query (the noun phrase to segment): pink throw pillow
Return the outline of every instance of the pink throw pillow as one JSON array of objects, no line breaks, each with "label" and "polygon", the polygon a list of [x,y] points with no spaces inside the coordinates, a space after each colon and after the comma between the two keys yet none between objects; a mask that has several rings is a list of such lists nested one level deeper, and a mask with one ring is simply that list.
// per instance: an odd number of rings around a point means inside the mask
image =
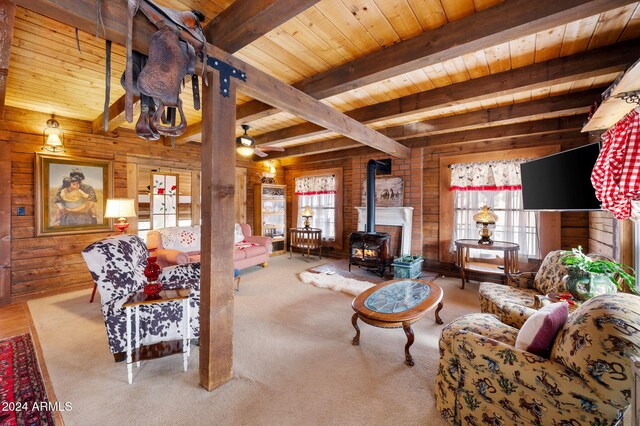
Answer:
[{"label": "pink throw pillow", "polygon": [[516,348],[547,358],[548,358],[550,351],[556,336],[568,318],[569,308],[568,302],[560,302],[547,305],[539,310],[525,321],[518,334],[515,345]]}]

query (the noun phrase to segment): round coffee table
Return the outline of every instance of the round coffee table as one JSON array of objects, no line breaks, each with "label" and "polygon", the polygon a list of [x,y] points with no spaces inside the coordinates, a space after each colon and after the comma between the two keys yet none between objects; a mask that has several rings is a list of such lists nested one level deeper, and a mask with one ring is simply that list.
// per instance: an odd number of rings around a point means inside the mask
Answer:
[{"label": "round coffee table", "polygon": [[414,333],[410,325],[425,316],[427,312],[437,306],[435,313],[435,321],[438,325],[443,323],[439,316],[439,312],[443,307],[442,299],[444,291],[436,284],[422,280],[414,279],[396,279],[381,283],[364,291],[353,300],[352,305],[355,313],[352,317],[352,324],[356,331],[356,334],[352,341],[352,345],[359,345],[360,330],[357,323],[358,318],[370,325],[383,328],[398,328],[402,327],[407,337],[407,342],[405,346],[405,363],[410,366],[414,366],[414,361],[409,349],[414,341]]}]

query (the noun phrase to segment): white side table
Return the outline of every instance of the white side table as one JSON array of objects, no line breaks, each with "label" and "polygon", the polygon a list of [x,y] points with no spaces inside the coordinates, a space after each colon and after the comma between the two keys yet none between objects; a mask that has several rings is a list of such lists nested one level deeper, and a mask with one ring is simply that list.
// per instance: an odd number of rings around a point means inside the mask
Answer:
[{"label": "white side table", "polygon": [[[132,355],[132,350],[140,347],[140,320],[139,310],[141,305],[150,305],[163,303],[180,300],[183,311],[182,321],[181,324],[183,341],[182,349],[183,357],[184,371],[187,371],[188,362],[188,358],[190,354],[190,310],[189,299],[190,289],[168,289],[161,291],[157,297],[150,298],[141,290],[136,293],[123,305],[126,313],[126,358],[128,377],[128,383],[131,384],[133,380],[132,366],[133,362]],[[134,324],[137,337],[134,348],[132,342],[132,315],[136,315]],[[135,366],[140,367],[140,361],[139,356]]]}]

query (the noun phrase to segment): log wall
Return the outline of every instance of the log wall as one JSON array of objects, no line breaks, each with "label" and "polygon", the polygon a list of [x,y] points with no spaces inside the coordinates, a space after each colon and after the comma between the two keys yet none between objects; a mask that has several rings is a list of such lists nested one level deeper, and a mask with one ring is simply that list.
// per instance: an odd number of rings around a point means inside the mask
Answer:
[{"label": "log wall", "polygon": [[[10,146],[11,172],[11,245],[10,253],[11,267],[10,277],[11,303],[70,290],[92,287],[92,280],[80,252],[91,243],[111,235],[112,231],[83,234],[35,237],[35,212],[34,176],[35,152],[42,152],[42,130],[49,115],[8,108],[4,120],[0,122],[0,143]],[[200,146],[196,144],[186,144],[174,149],[159,142],[145,141],[124,130],[116,137],[102,136],[91,134],[91,122],[56,117],[65,133],[66,155],[114,160],[114,197],[130,197],[137,192],[131,170],[139,166],[155,165],[159,167],[198,171],[200,163]],[[247,167],[249,176],[255,175],[259,165],[249,160],[238,160],[237,167]],[[25,216],[18,216],[18,207],[25,207]],[[249,221],[254,214],[248,211]]]}]

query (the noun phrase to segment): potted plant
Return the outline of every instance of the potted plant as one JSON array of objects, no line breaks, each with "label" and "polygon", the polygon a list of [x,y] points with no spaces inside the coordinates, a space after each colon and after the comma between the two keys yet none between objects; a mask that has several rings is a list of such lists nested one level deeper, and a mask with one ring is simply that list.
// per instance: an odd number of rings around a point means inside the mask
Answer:
[{"label": "potted plant", "polygon": [[422,269],[423,258],[419,255],[403,255],[399,257],[394,257],[394,260],[392,264],[394,268],[394,278],[417,278],[421,275]]},{"label": "potted plant", "polygon": [[611,260],[601,259],[594,259],[586,255],[582,251],[582,247],[578,246],[570,251],[565,252],[561,259],[568,268],[568,275],[564,277],[566,288],[577,300],[584,301],[599,294],[612,293],[622,289],[621,281],[625,283],[633,293],[639,293],[635,285],[636,281],[635,277],[626,271],[629,270],[634,273],[633,269],[627,266]]}]

